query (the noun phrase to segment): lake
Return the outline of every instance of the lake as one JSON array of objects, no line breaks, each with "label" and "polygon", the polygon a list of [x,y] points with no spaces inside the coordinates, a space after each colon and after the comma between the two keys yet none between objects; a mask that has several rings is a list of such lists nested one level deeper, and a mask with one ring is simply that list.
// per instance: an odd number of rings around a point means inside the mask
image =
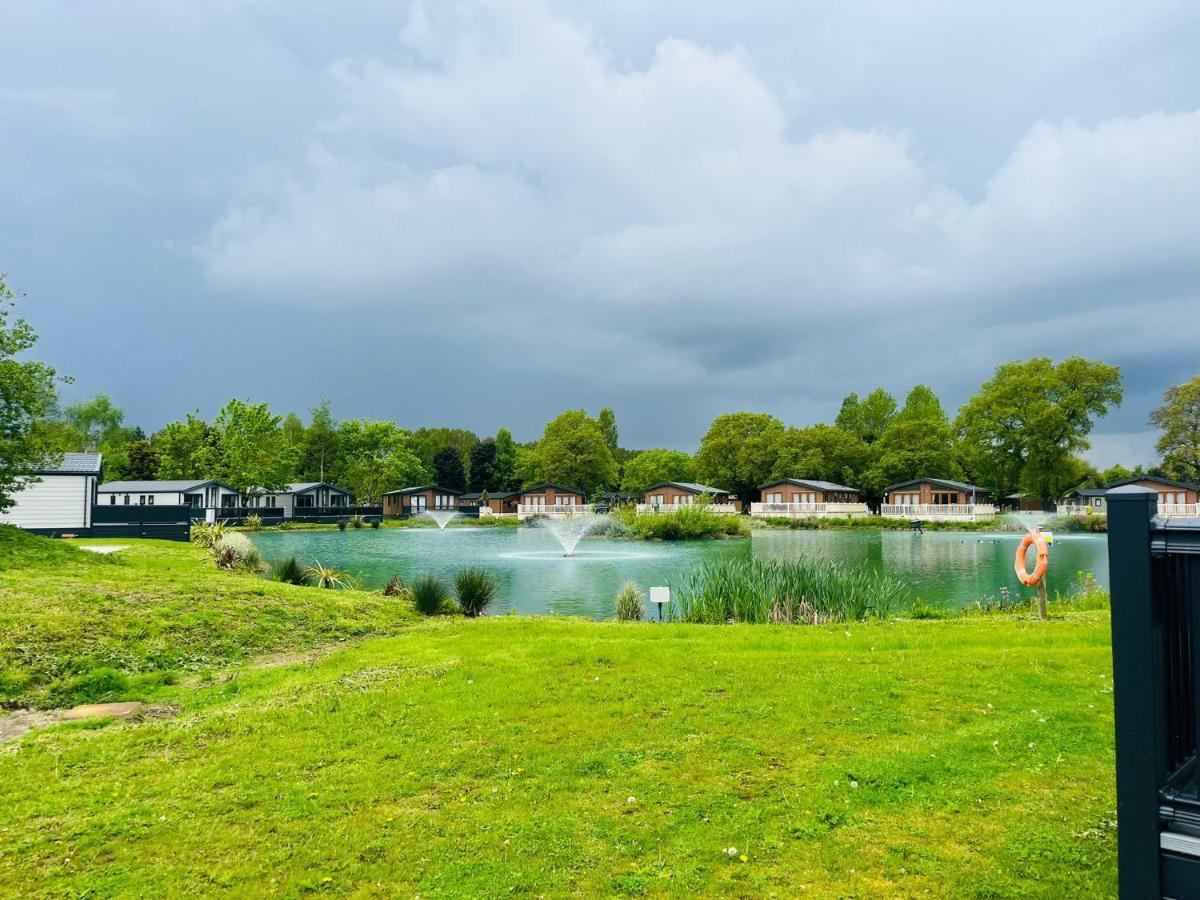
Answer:
[{"label": "lake", "polygon": [[[444,531],[428,528],[401,528],[372,530],[267,532],[251,535],[270,563],[295,555],[303,565],[315,561],[349,571],[368,589],[381,589],[394,574],[408,582],[429,573],[450,582],[457,571],[470,565],[485,568],[495,576],[499,590],[491,613],[503,613],[515,608],[520,613],[574,615],[600,619],[613,617],[612,599],[621,583],[632,578],[644,587],[674,583],[704,560],[726,557],[792,558],[802,556],[864,564],[907,581],[913,597],[949,606],[965,606],[997,593],[1005,585],[1015,594],[1034,590],[1021,587],[1011,566],[1020,535],[1012,533],[873,531],[757,531],[747,540],[658,543],[585,539],[574,557],[565,558],[553,536],[539,528],[448,528]],[[1101,584],[1108,584],[1107,544],[1105,535],[1055,535],[1047,579],[1049,594],[1067,590],[1078,571],[1092,572]]]}]

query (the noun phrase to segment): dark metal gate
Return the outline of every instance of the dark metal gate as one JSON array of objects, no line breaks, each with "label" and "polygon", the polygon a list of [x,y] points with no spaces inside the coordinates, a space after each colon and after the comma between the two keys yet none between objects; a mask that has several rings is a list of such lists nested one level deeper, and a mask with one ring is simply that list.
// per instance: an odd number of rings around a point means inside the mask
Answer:
[{"label": "dark metal gate", "polygon": [[1126,486],[1107,492],[1117,769],[1118,856],[1120,895],[1125,898],[1162,897],[1200,897],[1200,780],[1196,755],[1200,742],[1197,717],[1197,651],[1193,639],[1200,634],[1200,519],[1157,518],[1157,493],[1142,487]]}]

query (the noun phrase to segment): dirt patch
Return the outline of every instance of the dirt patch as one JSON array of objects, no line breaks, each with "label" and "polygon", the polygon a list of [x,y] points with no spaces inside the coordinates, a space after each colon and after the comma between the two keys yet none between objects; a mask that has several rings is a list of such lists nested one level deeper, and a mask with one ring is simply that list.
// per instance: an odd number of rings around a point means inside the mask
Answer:
[{"label": "dirt patch", "polygon": [[267,669],[287,666],[299,663],[309,664],[339,651],[348,646],[347,642],[339,642],[311,649],[276,653],[263,655],[255,658],[249,662],[247,667],[251,669]]},{"label": "dirt patch", "polygon": [[163,704],[146,706],[140,703],[122,703],[118,704],[99,704],[87,707],[78,707],[71,709],[34,710],[18,709],[0,713],[0,743],[14,741],[35,730],[63,722],[90,718],[111,717],[133,721],[142,721],[169,718],[179,714],[181,710],[176,706]]},{"label": "dirt patch", "polygon": [[0,713],[0,743],[16,740],[30,731],[61,721],[62,710],[54,710],[46,711],[18,709],[4,713]]}]

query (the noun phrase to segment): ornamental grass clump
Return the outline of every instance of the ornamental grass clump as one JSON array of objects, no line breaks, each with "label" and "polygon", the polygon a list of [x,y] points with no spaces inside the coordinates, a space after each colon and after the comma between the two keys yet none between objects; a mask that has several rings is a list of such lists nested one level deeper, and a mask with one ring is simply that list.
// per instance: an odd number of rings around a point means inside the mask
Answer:
[{"label": "ornamental grass clump", "polygon": [[311,565],[304,568],[304,574],[306,583],[311,586],[326,589],[351,589],[355,586],[353,578],[345,571],[322,565],[318,560]]},{"label": "ornamental grass clump", "polygon": [[306,585],[306,581],[303,568],[298,562],[294,555],[287,559],[273,565],[271,572],[271,578],[276,581],[296,585]]},{"label": "ornamental grass clump", "polygon": [[248,514],[244,519],[244,526],[251,531],[257,531],[261,530],[263,523],[261,515],[257,514]]},{"label": "ornamental grass clump", "polygon": [[674,591],[675,604],[672,618],[686,622],[714,624],[728,622],[791,624],[819,624],[832,621],[861,621],[872,617],[882,619],[889,618],[907,599],[907,588],[901,580],[861,567],[801,558],[793,560],[740,559],[710,561],[690,573]]},{"label": "ornamental grass clump", "polygon": [[352,528],[358,530],[362,529],[366,523],[364,517],[358,514],[350,516],[347,520],[347,524]]},{"label": "ornamental grass clump", "polygon": [[640,621],[645,613],[644,594],[640,586],[635,581],[626,581],[618,591],[614,599],[616,617],[618,621]]},{"label": "ornamental grass clump", "polygon": [[191,527],[191,541],[201,547],[209,550],[228,533],[227,523],[223,521],[196,524]]},{"label": "ornamental grass clump", "polygon": [[414,581],[410,588],[416,610],[425,615],[436,615],[441,613],[446,602],[450,597],[450,593],[446,585],[438,577],[431,575],[426,575]]},{"label": "ornamental grass clump", "polygon": [[492,575],[486,571],[478,568],[469,568],[458,572],[455,578],[455,590],[458,602],[464,614],[468,617],[476,617],[482,614],[495,598],[496,592],[496,583]]},{"label": "ornamental grass clump", "polygon": [[212,545],[209,552],[218,567],[224,569],[256,572],[261,570],[263,565],[260,551],[244,534],[232,532],[223,536]]}]

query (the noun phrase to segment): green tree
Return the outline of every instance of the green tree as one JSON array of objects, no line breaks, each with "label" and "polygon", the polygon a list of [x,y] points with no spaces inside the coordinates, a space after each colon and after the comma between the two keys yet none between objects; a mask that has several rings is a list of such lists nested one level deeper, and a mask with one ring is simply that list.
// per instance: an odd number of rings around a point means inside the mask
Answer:
[{"label": "green tree", "polygon": [[631,456],[625,463],[621,483],[621,491],[631,494],[641,494],[650,486],[658,482],[669,481],[692,482],[695,476],[691,457],[685,452],[662,448],[656,448],[639,452]]},{"label": "green tree", "polygon": [[904,406],[891,418],[889,425],[898,421],[935,421],[949,424],[948,418],[937,395],[927,385],[919,384],[912,388],[906,398]]},{"label": "green tree", "polygon": [[960,463],[955,432],[936,394],[925,385],[917,385],[908,393],[904,406],[894,415],[878,440],[872,445],[873,463],[864,476],[862,485],[871,499],[881,497],[883,488],[892,484],[922,477],[961,478],[963,473]]},{"label": "green tree", "polygon": [[79,450],[92,451],[100,450],[102,445],[111,441],[121,433],[125,414],[121,408],[115,405],[107,394],[99,393],[90,399],[69,405],[64,409],[63,418],[79,434]]},{"label": "green tree", "polygon": [[570,410],[561,414],[546,425],[542,438],[528,453],[524,474],[526,484],[542,482],[556,482],[591,493],[601,491],[617,483],[619,476],[618,467],[599,424],[583,410]]},{"label": "green tree", "polygon": [[499,482],[496,463],[497,457],[497,442],[495,438],[489,437],[484,439],[472,449],[469,464],[470,479],[469,484],[472,491],[485,491],[490,488],[500,490],[496,486]]},{"label": "green tree", "polygon": [[325,397],[318,405],[310,410],[310,422],[304,433],[298,468],[299,478],[306,481],[320,481],[329,480],[329,472],[334,470],[339,450],[338,443],[339,435],[338,424],[333,414],[331,401]]},{"label": "green tree", "polygon": [[1135,472],[1126,468],[1120,464],[1116,464],[1099,473],[1097,477],[1095,486],[1099,487],[1119,481],[1134,477]]},{"label": "green tree", "polygon": [[412,448],[428,469],[433,472],[435,455],[446,446],[453,447],[459,454],[462,460],[469,460],[471,451],[480,440],[475,433],[467,429],[443,427],[422,427],[411,433]]},{"label": "green tree", "polygon": [[508,429],[502,427],[497,430],[496,439],[496,452],[493,483],[492,488],[499,491],[511,491],[520,486],[520,480],[517,474],[518,460],[518,449]]},{"label": "green tree", "polygon": [[158,477],[165,480],[186,479],[200,479],[213,477],[216,458],[215,436],[205,421],[198,414],[188,413],[184,421],[171,422],[154,436],[153,443],[159,455],[159,468]]},{"label": "green tree", "polygon": [[963,455],[975,478],[1000,497],[1017,490],[1048,502],[1069,488],[1079,469],[1074,454],[1087,448],[1089,435],[1096,421],[1123,399],[1119,368],[1076,356],[1055,365],[1050,358],[1042,357],[1002,365],[960,411],[955,427],[962,441]]},{"label": "green tree", "polygon": [[[787,428],[776,442],[776,457],[768,478],[806,478],[824,480],[855,487],[859,485],[870,460],[871,450],[857,434],[836,425],[818,424],[802,428]],[[760,483],[770,480],[764,477]]]},{"label": "green tree", "polygon": [[616,459],[620,453],[619,438],[619,433],[614,410],[609,407],[605,407],[600,410],[597,419],[598,423],[604,436],[605,442]]},{"label": "green tree", "polygon": [[855,434],[866,443],[872,443],[880,438],[896,411],[896,402],[892,395],[882,388],[877,388],[861,401],[854,392],[845,397],[834,424],[838,427]]},{"label": "green tree", "polygon": [[33,478],[31,471],[51,461],[57,456],[44,441],[44,435],[35,424],[55,409],[57,376],[54,369],[44,363],[15,358],[33,347],[37,340],[36,333],[24,318],[10,319],[15,304],[13,292],[8,288],[4,275],[0,273],[0,512],[9,509],[14,503],[14,494]]},{"label": "green tree", "polygon": [[1164,392],[1162,405],[1151,412],[1149,421],[1162,431],[1155,447],[1162,458],[1162,468],[1168,477],[1183,481],[1200,482],[1200,376],[1195,376],[1188,381],[1171,387]]},{"label": "green tree", "polygon": [[434,480],[439,486],[462,491],[466,486],[466,469],[462,455],[455,447],[446,444],[436,452],[433,460]]},{"label": "green tree", "polygon": [[282,418],[272,413],[266,403],[255,404],[233,399],[223,406],[213,423],[217,446],[216,477],[234,487],[242,494],[281,490],[289,483],[296,461],[291,449],[287,446],[281,426]]},{"label": "green tree", "polygon": [[694,459],[695,474],[698,481],[716,488],[730,491],[747,503],[758,495],[758,485],[768,480],[778,458],[779,444],[785,430],[782,422],[773,416],[762,413],[738,412],[717,416],[703,438]]},{"label": "green tree", "polygon": [[415,453],[409,435],[392,421],[347,420],[340,423],[338,434],[339,452],[329,479],[351,491],[359,503],[379,504],[385,491],[428,482],[432,476]]},{"label": "green tree", "polygon": [[151,442],[143,437],[129,443],[126,449],[127,453],[126,465],[123,474],[124,478],[135,480],[152,480],[157,479],[160,464],[158,454]]}]

